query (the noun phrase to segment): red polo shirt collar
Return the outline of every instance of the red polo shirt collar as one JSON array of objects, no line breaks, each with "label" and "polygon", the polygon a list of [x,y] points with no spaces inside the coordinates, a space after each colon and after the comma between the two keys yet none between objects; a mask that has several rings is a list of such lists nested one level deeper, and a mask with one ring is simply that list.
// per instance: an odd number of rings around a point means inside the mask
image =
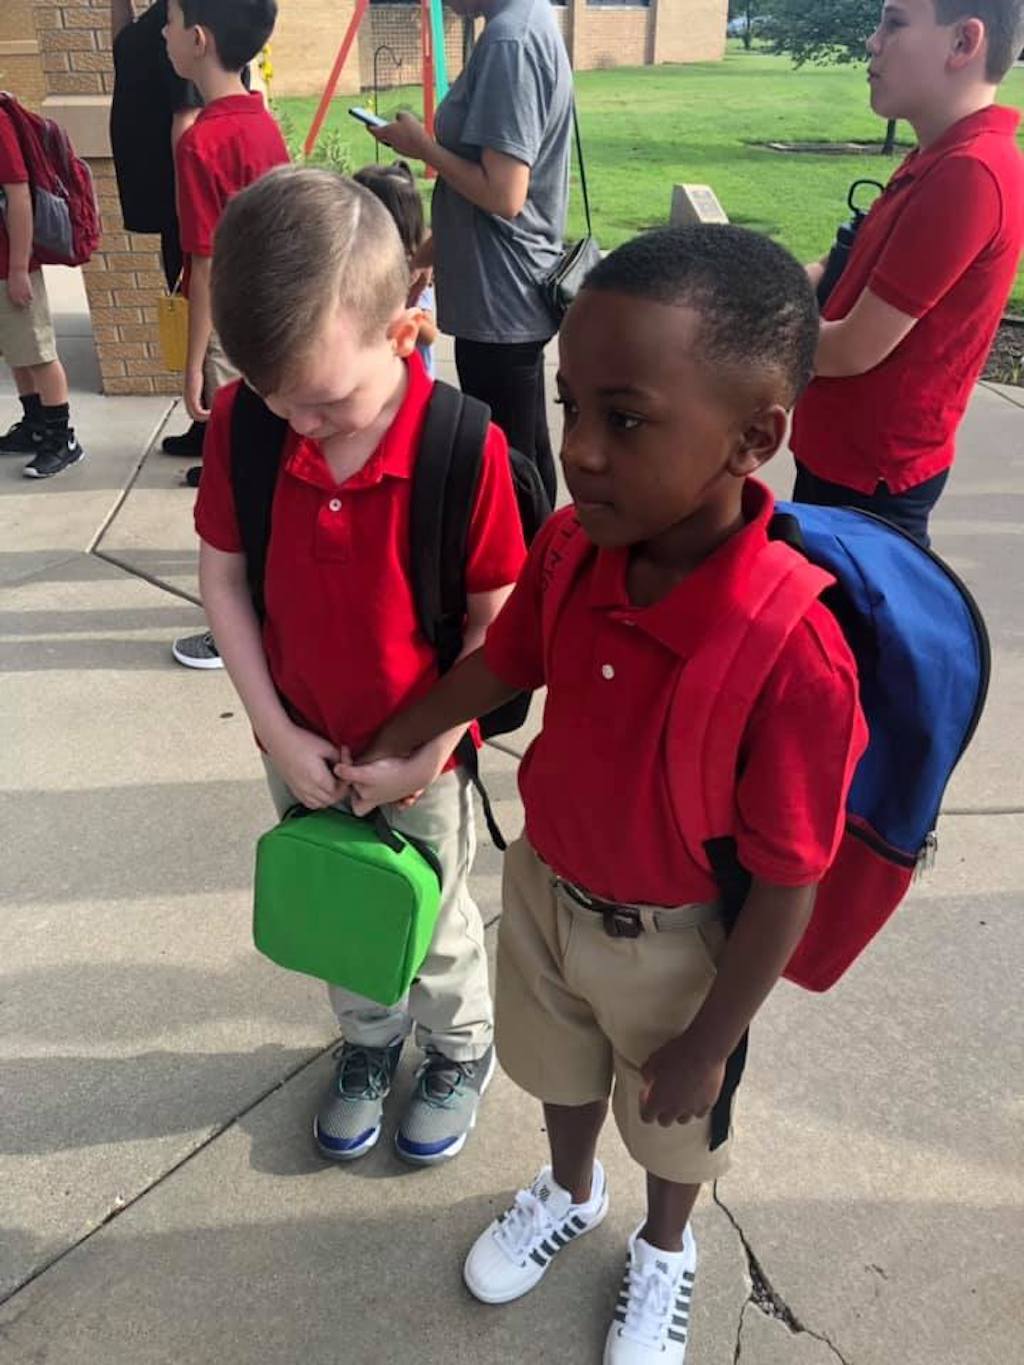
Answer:
[{"label": "red polo shirt collar", "polygon": [[959,146],[967,145],[983,134],[991,132],[1011,136],[1015,134],[1021,119],[1020,110],[993,104],[956,122],[925,150],[913,149],[889,180],[889,187],[922,174],[937,160]]},{"label": "red polo shirt collar", "polygon": [[329,471],[320,442],[289,432],[284,469],[289,475],[329,492],[361,490],[379,484],[386,477],[408,480],[412,478],[418,451],[420,431],[433,385],[418,353],[406,358],[406,391],[395,419],[366,463],[340,486]]},{"label": "red polo shirt collar", "polygon": [[627,620],[684,659],[732,610],[750,600],[748,588],[753,563],[768,540],[768,524],[776,506],[771,491],[757,480],[748,479],[744,487],[742,509],[747,525],[729,539],[664,598],[649,607],[638,607],[630,601],[626,589],[629,549],[599,550],[589,585],[588,601],[592,608],[609,612],[616,619]]}]

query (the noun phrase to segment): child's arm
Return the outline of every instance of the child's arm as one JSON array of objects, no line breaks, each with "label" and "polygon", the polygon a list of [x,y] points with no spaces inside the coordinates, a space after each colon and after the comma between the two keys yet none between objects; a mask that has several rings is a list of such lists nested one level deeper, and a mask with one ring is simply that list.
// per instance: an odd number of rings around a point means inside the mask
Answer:
[{"label": "child's arm", "polygon": [[716,980],[689,1028],[653,1053],[642,1068],[648,1087],[640,1109],[643,1120],[667,1126],[706,1114],[712,1108],[721,1090],[727,1061],[780,976],[802,937],[813,907],[816,886],[784,887],[755,879],[718,962]]},{"label": "child's arm", "polygon": [[[426,696],[386,724],[356,765],[346,753],[334,774],[351,789],[353,810],[361,815],[379,806],[421,793],[441,773],[470,722],[516,694],[516,689],[499,682],[483,663],[482,645],[486,630],[513,589],[509,587],[469,596],[466,638],[461,660]],[[473,709],[482,696],[485,710]],[[487,699],[500,687],[498,701]],[[482,688],[478,678],[486,678]]]},{"label": "child's arm", "polygon": [[333,805],[347,794],[346,785],[335,778],[330,767],[340,756],[336,748],[327,740],[308,731],[292,722],[281,702],[270,675],[260,636],[260,630],[247,585],[244,554],[226,553],[201,540],[199,568],[201,598],[230,678],[242,701],[257,736],[282,779],[302,804],[314,810]]},{"label": "child's arm", "polygon": [[115,41],[124,28],[128,27],[134,20],[134,13],[131,0],[111,0],[111,41]]},{"label": "child's arm", "polygon": [[9,241],[9,269],[6,287],[9,300],[15,308],[24,309],[32,303],[33,293],[28,271],[33,237],[33,213],[30,187],[27,183],[3,184],[3,190],[6,197],[6,225]]},{"label": "child's arm", "polygon": [[890,355],[916,325],[917,318],[901,311],[880,298],[869,288],[865,288],[848,314],[842,319],[822,322],[815,358],[815,374],[824,377],[848,377],[863,374],[874,368]]},{"label": "child's arm", "polygon": [[189,414],[193,421],[202,422],[209,420],[210,414],[203,401],[203,366],[212,333],[211,281],[212,257],[192,255],[189,289],[189,321],[188,352],[184,383],[184,399]]},{"label": "child's arm", "polygon": [[439,331],[433,313],[426,310],[421,310],[417,340],[417,345],[428,346],[433,345],[438,337]]}]

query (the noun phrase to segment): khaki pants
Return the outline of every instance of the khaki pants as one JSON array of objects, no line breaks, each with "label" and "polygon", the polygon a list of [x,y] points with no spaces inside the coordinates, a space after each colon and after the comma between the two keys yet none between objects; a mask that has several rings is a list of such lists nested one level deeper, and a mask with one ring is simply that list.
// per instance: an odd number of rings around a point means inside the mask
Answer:
[{"label": "khaki pants", "polygon": [[612,1097],[615,1120],[628,1151],[645,1170],[668,1181],[694,1185],[716,1178],[728,1168],[729,1141],[710,1151],[710,1117],[664,1128],[640,1120],[641,1068],[654,1051],[686,1030],[712,986],[725,933],[715,905],[692,905],[670,909],[644,908],[641,917],[646,930],[636,938],[613,938],[604,933],[602,915],[575,905],[566,892],[558,890],[552,874],[524,837],[510,847],[505,858],[502,917],[499,928],[496,990],[497,1052],[503,1068],[515,1083],[544,1103],[576,1107]]},{"label": "khaki pants", "polygon": [[220,388],[240,377],[239,372],[232,366],[225,353],[216,332],[212,332],[203,365],[204,383],[204,395],[206,406],[211,407],[216,394]]},{"label": "khaki pants", "polygon": [[6,281],[0,281],[0,354],[11,368],[26,368],[52,363],[57,357],[56,344],[44,278],[41,271],[33,271],[29,277],[34,298],[27,308],[19,309],[12,304],[7,293]]},{"label": "khaki pants", "polygon": [[[385,807],[388,819],[398,831],[422,840],[434,850],[442,869],[441,906],[431,948],[405,1000],[387,1007],[333,985],[327,991],[347,1042],[382,1048],[415,1031],[415,1041],[423,1050],[437,1051],[456,1061],[478,1060],[492,1043],[493,1021],[482,917],[468,890],[467,880],[475,852],[474,814],[468,781],[460,769],[442,774],[411,808]],[[297,802],[264,756],[271,795],[280,816]]]}]

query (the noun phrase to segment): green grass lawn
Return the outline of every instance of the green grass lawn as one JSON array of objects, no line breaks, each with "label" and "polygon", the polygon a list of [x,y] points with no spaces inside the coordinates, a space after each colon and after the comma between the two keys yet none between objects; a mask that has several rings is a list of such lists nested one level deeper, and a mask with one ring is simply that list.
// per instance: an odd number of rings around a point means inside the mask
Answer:
[{"label": "green grass lawn", "polygon": [[[769,141],[847,141],[881,139],[885,126],[869,112],[864,67],[793,68],[789,60],[736,48],[720,63],[619,69],[578,74],[576,82],[596,234],[603,247],[612,247],[639,231],[667,221],[673,183],[710,183],[733,222],[771,234],[803,260],[819,257],[831,245],[837,223],[847,216],[845,199],[849,184],[859,176],[885,181],[899,159],[873,155],[782,155],[753,144]],[[345,96],[334,103],[327,124],[356,167],[375,158],[376,143],[345,111],[353,100]],[[311,122],[316,100],[291,98],[280,100],[299,142]],[[418,108],[418,88],[381,93],[380,112],[386,116],[401,107]],[[1003,88],[1002,101],[1024,108],[1024,72],[1014,69]],[[583,221],[575,177],[568,232],[578,235]],[[1011,301],[1019,311],[1024,305],[1024,272]],[[908,126],[900,125],[900,140],[913,140]]]}]

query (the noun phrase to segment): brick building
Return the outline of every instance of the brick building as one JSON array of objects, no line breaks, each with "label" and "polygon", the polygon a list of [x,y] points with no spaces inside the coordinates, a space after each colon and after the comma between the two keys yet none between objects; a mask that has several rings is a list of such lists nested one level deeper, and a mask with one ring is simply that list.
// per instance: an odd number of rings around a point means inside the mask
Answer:
[{"label": "brick building", "polygon": [[[637,0],[633,3],[609,3],[605,0],[568,0],[554,6],[575,70],[588,70],[615,66],[719,60],[724,53],[727,0]],[[354,10],[354,0],[279,0],[280,12],[274,43],[275,90],[281,94],[319,94],[325,83],[345,29]],[[406,0],[371,0],[370,10],[342,76],[339,89],[346,94],[374,86],[374,54],[379,53],[378,74],[380,85],[419,83],[421,76],[419,53],[419,6]],[[449,73],[454,76],[462,67],[462,22],[446,11],[446,51]],[[385,45],[402,60],[399,68],[383,51]]]}]

